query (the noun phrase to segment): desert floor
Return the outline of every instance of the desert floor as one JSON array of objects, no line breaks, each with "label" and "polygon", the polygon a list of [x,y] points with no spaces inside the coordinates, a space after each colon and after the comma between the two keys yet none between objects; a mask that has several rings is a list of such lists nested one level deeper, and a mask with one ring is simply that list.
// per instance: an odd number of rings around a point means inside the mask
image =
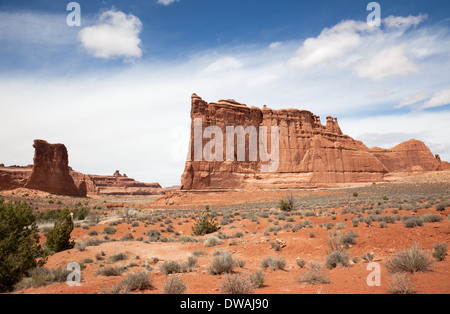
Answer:
[{"label": "desert floor", "polygon": [[[176,275],[186,284],[186,294],[219,294],[226,274],[212,275],[209,270],[216,250],[227,250],[239,262],[232,274],[252,274],[261,270],[265,276],[264,285],[253,290],[253,294],[389,294],[393,275],[386,267],[387,262],[397,253],[417,243],[430,257],[436,243],[450,243],[450,172],[423,174],[405,178],[397,178],[391,182],[327,189],[305,190],[281,190],[213,192],[178,192],[164,196],[133,197],[93,196],[82,199],[60,196],[24,189],[0,192],[0,196],[6,200],[30,202],[36,211],[86,207],[92,213],[85,220],[76,222],[76,226],[71,235],[76,243],[75,248],[49,256],[45,267],[49,269],[66,268],[71,261],[81,264],[81,286],[70,286],[65,282],[54,282],[46,285],[15,290],[20,294],[76,294],[111,293],[116,285],[132,273],[147,271],[152,287],[135,293],[162,294],[168,279]],[[432,271],[414,272],[411,276],[416,294],[450,294],[450,258],[440,261],[433,261]],[[329,240],[350,232],[357,233],[354,244],[339,248],[350,256],[349,266],[325,267],[326,256],[332,251]],[[196,219],[207,205],[221,227],[218,232],[202,236],[191,236],[191,229]],[[300,277],[310,270],[310,262],[318,262],[323,266],[330,283],[312,284],[298,281]],[[167,261],[183,262],[195,254],[198,263],[175,274],[165,274],[160,267]],[[368,262],[361,257],[367,253],[374,253],[373,261],[381,267],[381,286],[369,286],[366,279],[372,272]],[[405,225],[406,218],[417,217],[425,218],[424,214],[433,214],[437,221],[410,228]],[[286,261],[283,269],[262,268],[261,261],[268,256]],[[286,200],[289,193],[294,198],[295,210],[283,213],[277,206],[281,198]],[[120,267],[124,271],[118,276],[98,275],[98,270],[106,267]],[[41,243],[45,244],[45,234],[52,222],[40,221]],[[204,241],[212,236],[219,238],[219,244],[207,247]],[[104,234],[105,227],[112,227],[115,231],[111,234]],[[110,258],[120,253],[123,259],[116,261]],[[297,266],[300,259],[306,263],[304,267]],[[274,243],[282,244],[278,250]],[[156,228],[158,235],[153,237]]]}]

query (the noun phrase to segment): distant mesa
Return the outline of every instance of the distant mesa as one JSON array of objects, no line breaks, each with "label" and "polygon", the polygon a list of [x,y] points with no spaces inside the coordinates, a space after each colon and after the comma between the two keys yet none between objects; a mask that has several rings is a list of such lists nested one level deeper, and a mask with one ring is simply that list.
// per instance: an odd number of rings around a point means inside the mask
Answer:
[{"label": "distant mesa", "polygon": [[[191,143],[187,161],[181,179],[181,190],[276,188],[284,189],[290,188],[328,187],[348,183],[381,182],[390,174],[400,172],[413,173],[419,171],[433,171],[450,169],[448,162],[441,161],[439,156],[434,156],[426,145],[421,141],[413,140],[400,144],[391,149],[369,148],[361,142],[343,134],[336,118],[330,116],[326,117],[326,124],[322,125],[320,117],[306,110],[291,109],[273,110],[264,105],[262,109],[255,107],[249,107],[234,100],[221,100],[216,103],[208,103],[194,93],[191,98]],[[273,127],[279,127],[279,153],[278,168],[272,172],[260,172],[261,166],[266,164],[259,158],[250,162],[249,153],[249,133],[245,134],[245,161],[227,160],[226,149],[223,148],[223,159],[212,161],[196,158],[195,147],[195,121],[201,120],[201,135],[210,126],[219,127],[225,135],[227,127],[254,127],[257,131],[261,127],[266,127],[268,131]],[[202,137],[201,150],[210,144],[212,137]],[[235,140],[232,152],[238,151],[239,140]],[[227,148],[226,136],[223,136],[223,146]]]},{"label": "distant mesa", "polygon": [[136,181],[125,174],[120,174],[119,169],[112,176],[92,175],[87,175],[73,170],[69,165],[67,148],[62,144],[50,144],[44,140],[35,140],[33,147],[35,148],[34,165],[25,167],[17,166],[4,167],[6,165],[0,163],[0,190],[8,190],[22,187],[46,192],[54,194],[82,197],[89,195],[99,195],[103,194],[114,195],[121,195],[125,196],[130,195],[162,195],[176,189],[176,187],[163,189],[158,183],[145,183]]}]

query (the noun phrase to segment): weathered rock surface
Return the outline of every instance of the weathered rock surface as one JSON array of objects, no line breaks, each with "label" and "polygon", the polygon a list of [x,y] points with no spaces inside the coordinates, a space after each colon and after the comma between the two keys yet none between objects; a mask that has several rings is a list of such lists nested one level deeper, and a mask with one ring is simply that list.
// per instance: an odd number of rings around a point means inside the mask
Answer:
[{"label": "weathered rock surface", "polygon": [[[331,186],[343,183],[380,182],[387,173],[394,171],[415,171],[411,168],[417,166],[426,171],[433,171],[447,166],[432,155],[430,150],[422,142],[414,140],[401,144],[389,150],[376,148],[370,149],[361,142],[343,134],[336,119],[330,116],[326,117],[326,124],[322,125],[319,117],[308,111],[295,109],[273,110],[265,106],[261,109],[256,107],[248,107],[233,100],[221,100],[216,103],[208,103],[194,93],[191,100],[191,133],[190,148],[184,172],[181,179],[181,190],[255,188],[298,188]],[[250,133],[245,134],[245,143],[239,143],[237,135],[229,147],[233,146],[234,158],[227,154],[227,127],[239,127],[257,129],[258,144],[265,136],[269,153],[271,146],[271,130],[279,129],[279,156],[277,164],[271,171],[261,171],[268,162],[262,159],[260,146],[257,158],[252,158],[251,139]],[[245,161],[238,161],[237,149],[245,145]],[[214,161],[207,160],[205,152],[216,153]],[[204,132],[211,127],[219,127],[214,130],[220,135]],[[262,126],[268,129],[267,135],[260,132]]]},{"label": "weathered rock surface", "polygon": [[85,185],[88,194],[97,194],[120,195],[161,195],[165,193],[159,183],[145,183],[136,181],[132,178],[128,178],[125,174],[121,175],[118,169],[112,176],[92,175],[87,175],[77,172],[72,172],[72,176],[74,177],[75,181]]},{"label": "weathered rock surface", "polygon": [[68,163],[68,155],[66,147],[62,144],[50,144],[43,140],[35,140],[33,146],[35,149],[34,162],[31,174],[24,187],[27,188],[43,191],[55,194],[86,197],[86,195],[75,184],[73,179],[70,174]]},{"label": "weathered rock surface", "polygon": [[35,150],[34,165],[24,167],[18,166],[5,167],[5,164],[0,164],[0,190],[8,190],[22,187],[39,190],[56,194],[75,196],[85,196],[89,194],[99,195],[102,194],[127,196],[128,195],[161,195],[176,190],[177,186],[163,189],[158,183],[145,183],[136,181],[117,171],[112,176],[92,175],[87,175],[73,170],[68,164],[68,156],[66,147],[62,144],[50,144],[45,141],[37,140],[34,143]]}]

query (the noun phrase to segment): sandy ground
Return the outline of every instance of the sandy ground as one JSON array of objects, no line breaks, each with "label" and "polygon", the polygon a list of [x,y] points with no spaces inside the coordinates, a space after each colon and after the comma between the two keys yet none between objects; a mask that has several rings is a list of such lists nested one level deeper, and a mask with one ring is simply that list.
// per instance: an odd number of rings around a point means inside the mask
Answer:
[{"label": "sandy ground", "polygon": [[[245,261],[245,266],[234,268],[234,273],[253,273],[262,269],[260,263],[265,256],[283,257],[287,263],[284,270],[264,269],[265,281],[263,286],[255,290],[254,294],[382,294],[389,293],[388,288],[392,275],[384,265],[395,253],[408,248],[416,242],[430,254],[435,243],[450,243],[450,206],[443,211],[437,211],[436,204],[449,200],[450,182],[449,171],[398,179],[394,182],[376,186],[317,190],[190,193],[179,192],[154,200],[127,200],[125,204],[139,208],[138,217],[127,222],[120,219],[104,220],[100,224],[75,228],[71,235],[76,242],[81,242],[84,237],[95,238],[106,241],[97,246],[88,246],[83,252],[76,248],[51,255],[45,267],[50,269],[65,268],[69,262],[81,262],[86,258],[91,258],[93,262],[83,264],[81,287],[72,287],[65,283],[53,283],[46,286],[15,291],[20,294],[87,294],[107,292],[131,273],[151,268],[148,274],[152,281],[153,288],[138,293],[161,294],[164,286],[171,275],[162,274],[160,267],[164,261],[184,262],[195,250],[203,250],[207,254],[198,258],[197,266],[187,272],[177,274],[187,286],[186,294],[218,294],[225,275],[211,275],[208,271],[215,249],[229,250],[235,258]],[[351,258],[358,257],[359,261],[348,266],[325,270],[331,283],[314,285],[298,282],[299,277],[310,269],[307,263],[314,261],[324,264],[327,254],[331,251],[328,242],[331,229],[343,234],[352,231],[357,234],[356,243],[345,250]],[[240,231],[242,236],[224,239],[222,244],[207,248],[202,241],[211,235],[194,238],[199,242],[180,242],[180,236],[191,235],[191,229],[199,209],[203,209],[207,205],[218,214],[217,222],[226,215],[232,219],[231,223],[224,225],[216,235],[224,234],[230,236]],[[414,273],[412,277],[416,294],[450,294],[450,260],[448,256],[444,261],[434,262],[433,271]],[[351,220],[359,215],[363,217],[371,215],[373,210],[382,207],[381,215],[404,215],[419,216],[426,213],[436,214],[443,218],[441,222],[426,223],[420,227],[406,228],[400,220],[382,229],[378,221],[369,226],[363,222],[354,227]],[[368,263],[361,259],[361,255],[370,252],[375,254],[374,261],[381,266],[381,286],[370,287],[365,280],[373,269],[367,269]],[[283,219],[278,219],[280,212],[276,207],[277,201],[291,193],[301,207]],[[127,270],[120,276],[96,276],[94,272],[102,267],[124,265]],[[314,228],[303,228],[295,232],[288,228],[283,228],[275,234],[266,230],[275,224],[283,226],[288,223],[292,226],[309,219]],[[416,206],[414,210],[398,210],[397,203],[391,202],[394,198],[404,205],[411,199],[434,202],[431,206]],[[168,242],[145,242],[147,231],[153,228],[160,230],[162,236],[168,238]],[[116,232],[105,240],[103,230],[108,223],[117,221]],[[341,209],[357,209],[367,203],[373,193],[375,207],[353,213]],[[127,260],[112,263],[108,262],[108,258],[119,253],[126,253]],[[281,250],[275,251],[270,243],[277,241],[287,244]],[[294,214],[311,210],[319,213],[317,217]],[[157,221],[135,219],[142,217],[162,216],[161,220]],[[307,264],[303,269],[296,265],[296,260],[305,260]],[[134,238],[127,241],[120,240],[128,233]],[[102,201],[102,204],[117,203],[117,199]],[[383,201],[380,195],[389,195],[390,201]],[[104,256],[102,261],[95,259],[101,252]],[[329,231],[325,227],[328,222],[333,224]],[[346,227],[337,231],[338,223]],[[257,216],[263,210],[268,216]],[[358,197],[353,196],[354,191],[360,192]],[[169,224],[174,231],[165,230]],[[98,235],[87,235],[95,230]],[[7,199],[12,195],[1,193]],[[38,198],[46,195],[32,194]],[[251,214],[258,219],[250,219]],[[42,234],[42,244],[46,240]]]}]

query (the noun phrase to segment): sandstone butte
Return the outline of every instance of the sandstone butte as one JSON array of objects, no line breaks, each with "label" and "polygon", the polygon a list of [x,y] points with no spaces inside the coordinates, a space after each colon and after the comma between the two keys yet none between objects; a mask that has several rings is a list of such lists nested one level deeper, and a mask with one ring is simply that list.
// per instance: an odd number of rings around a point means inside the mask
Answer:
[{"label": "sandstone butte", "polygon": [[69,165],[67,148],[62,144],[50,144],[43,140],[35,140],[33,147],[35,148],[34,163],[26,167],[14,165],[6,168],[4,164],[0,164],[0,190],[8,190],[23,187],[55,194],[84,197],[89,194],[128,195],[161,195],[172,189],[170,188],[163,189],[158,183],[147,183],[139,182],[122,174],[117,170],[112,176],[92,175],[87,175],[74,171]]},{"label": "sandstone butte", "polygon": [[[450,169],[450,163],[441,161],[438,155],[434,156],[424,143],[414,139],[400,144],[391,149],[371,148],[343,133],[340,128],[337,119],[330,116],[326,117],[326,125],[321,124],[320,117],[308,111],[295,109],[272,110],[265,105],[262,109],[255,107],[249,107],[234,100],[221,100],[216,103],[207,103],[194,93],[191,99],[191,127],[190,148],[184,171],[181,178],[181,190],[240,189],[300,188],[329,187],[343,184],[381,182],[390,174],[399,172],[410,174],[420,171],[437,171]],[[267,126],[269,144],[271,127],[275,126],[279,127],[279,165],[275,172],[261,172],[261,165],[266,164],[259,158],[255,161],[249,161],[249,137],[247,133],[245,141],[246,156],[245,161],[227,161],[224,148],[222,161],[207,161],[196,158],[194,148],[194,119],[202,119],[202,134],[208,126],[217,126],[226,134],[226,126],[243,127],[254,126],[258,131],[260,126]],[[202,149],[210,142],[213,136],[200,139]],[[237,137],[234,142],[234,152],[237,152]],[[223,147],[227,145],[225,134],[223,138]]]}]

